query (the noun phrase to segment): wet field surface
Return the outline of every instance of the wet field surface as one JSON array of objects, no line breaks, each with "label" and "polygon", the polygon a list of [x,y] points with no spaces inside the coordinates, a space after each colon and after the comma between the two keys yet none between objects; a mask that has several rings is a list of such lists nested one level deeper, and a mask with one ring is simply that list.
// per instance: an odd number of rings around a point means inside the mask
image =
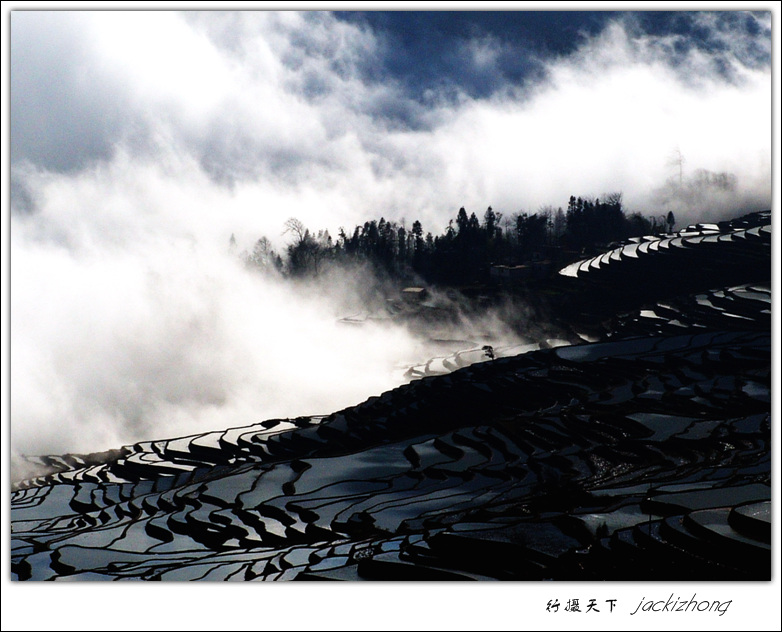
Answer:
[{"label": "wet field surface", "polygon": [[[770,579],[771,426],[770,212],[715,225],[691,226],[675,235],[636,240],[564,268],[559,276],[574,288],[567,315],[575,337],[497,348],[493,361],[478,347],[459,350],[408,368],[409,383],[331,415],[265,421],[244,427],[166,440],[143,442],[101,454],[27,457],[39,475],[15,482],[11,505],[13,578],[20,580],[439,580],[759,580]],[[694,273],[678,283],[676,269],[693,269]]]}]

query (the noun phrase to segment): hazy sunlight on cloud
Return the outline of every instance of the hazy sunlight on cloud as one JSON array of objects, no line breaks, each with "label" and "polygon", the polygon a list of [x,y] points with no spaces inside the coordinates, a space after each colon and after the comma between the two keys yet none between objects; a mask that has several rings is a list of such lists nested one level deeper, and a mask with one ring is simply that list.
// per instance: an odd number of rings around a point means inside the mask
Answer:
[{"label": "hazy sunlight on cloud", "polygon": [[[770,207],[771,64],[748,62],[758,45],[762,54],[769,23],[757,15],[761,35],[736,37],[705,14],[697,17],[720,44],[719,57],[695,47],[682,53],[673,36],[641,33],[631,19],[616,19],[568,53],[537,57],[540,71],[523,83],[508,83],[481,97],[448,81],[427,87],[423,100],[377,68],[390,43],[367,24],[345,22],[329,13],[16,12],[11,15],[12,205],[12,445],[21,452],[72,452],[110,448],[123,443],[252,423],[268,417],[328,413],[397,385],[396,363],[416,359],[416,339],[403,329],[341,328],[335,322],[356,299],[364,278],[349,279],[325,294],[317,288],[290,288],[248,272],[227,246],[232,233],[244,249],[264,234],[281,248],[284,220],[297,216],[310,230],[347,228],[373,218],[424,222],[424,230],[439,234],[461,205],[480,214],[488,205],[505,214],[567,204],[568,196],[623,191],[626,210],[652,216],[675,208],[679,222],[725,217]],[[734,188],[711,192],[691,186],[685,203],[665,188],[676,173],[670,158],[677,149],[685,160],[684,179],[697,177],[698,170],[732,173]],[[513,46],[483,33],[471,41],[472,65],[491,72]]]}]

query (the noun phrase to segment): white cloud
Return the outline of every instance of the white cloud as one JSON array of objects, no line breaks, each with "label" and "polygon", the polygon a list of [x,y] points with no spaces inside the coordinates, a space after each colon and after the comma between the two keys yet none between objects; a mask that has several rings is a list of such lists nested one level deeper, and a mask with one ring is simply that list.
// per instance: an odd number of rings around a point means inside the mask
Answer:
[{"label": "white cloud", "polygon": [[12,420],[14,449],[23,452],[54,452],[96,450],[156,437],[160,438],[241,425],[270,417],[331,412],[397,385],[401,374],[392,370],[402,360],[414,361],[416,340],[400,328],[348,328],[336,322],[359,293],[348,278],[330,288],[328,301],[315,288],[286,286],[245,269],[234,255],[182,239],[142,237],[136,242],[110,247],[80,239],[76,251],[28,239],[28,226],[14,218],[12,285]]},{"label": "white cloud", "polygon": [[[670,64],[671,41],[636,34],[618,22],[569,57],[548,61],[546,82],[522,88],[509,86],[485,100],[431,91],[431,109],[410,100],[399,82],[371,82],[372,65],[387,45],[369,31],[322,13],[92,13],[12,14],[14,186],[28,193],[33,212],[23,212],[23,198],[15,195],[12,219],[12,420],[14,445],[18,450],[73,451],[108,448],[126,442],[249,423],[270,416],[330,412],[396,384],[386,367],[415,354],[416,341],[400,331],[343,330],[334,319],[355,294],[349,289],[331,302],[304,290],[295,297],[276,284],[248,274],[224,251],[231,233],[247,248],[264,233],[280,246],[284,220],[294,215],[312,229],[347,227],[375,218],[422,220],[426,229],[438,234],[461,205],[479,214],[489,205],[506,214],[547,204],[565,205],[569,196],[622,190],[629,209],[658,215],[656,191],[673,173],[669,156],[679,147],[689,175],[700,169],[735,174],[734,191],[687,197],[691,207],[676,212],[679,223],[716,211],[725,215],[770,205],[771,69],[741,63],[752,42],[738,41],[732,82],[715,73],[713,61],[696,50]],[[494,65],[499,51],[487,40],[474,44],[474,64]],[[417,120],[414,126],[399,124],[407,116]]]},{"label": "white cloud", "polygon": [[[770,148],[770,68],[742,66],[739,55],[723,54],[735,70],[733,83],[716,73],[713,58],[696,48],[677,54],[676,37],[635,36],[631,27],[617,21],[569,57],[548,61],[546,82],[532,88],[508,86],[489,99],[432,99],[437,104],[424,115],[399,84],[363,80],[385,44],[366,29],[344,23],[325,13],[158,13],[79,14],[65,21],[64,36],[83,38],[80,82],[65,83],[57,93],[62,99],[87,83],[93,92],[89,113],[101,102],[122,112],[120,128],[101,144],[123,149],[133,160],[161,162],[175,156],[196,158],[192,178],[202,169],[245,200],[252,191],[293,211],[297,200],[321,199],[318,208],[297,211],[306,222],[333,228],[381,215],[422,217],[436,232],[461,204],[477,209],[492,204],[509,212],[546,204],[564,204],[569,194],[592,194],[621,189],[634,210],[652,212],[651,192],[667,177],[666,157],[679,146],[689,167],[736,173],[742,193],[727,203],[742,205],[742,195],[754,203],[768,191]],[[473,62],[494,65],[500,45],[485,37],[472,43]],[[401,112],[425,119],[423,126],[407,129],[388,122]],[[74,125],[54,118],[47,129]],[[749,48],[747,41],[735,40],[738,52]],[[711,26],[723,41],[728,35]],[[288,216],[280,212],[278,225]]]},{"label": "white cloud", "polygon": [[[653,214],[657,202],[653,195],[656,186],[673,174],[666,158],[677,146],[686,158],[688,170],[704,169],[735,173],[740,189],[722,203],[721,214],[740,211],[744,205],[770,205],[770,128],[771,88],[769,71],[745,69],[740,85],[704,75],[694,87],[682,77],[683,68],[672,68],[662,63],[648,40],[639,44],[617,23],[575,56],[551,66],[548,80],[527,100],[520,103],[509,98],[474,102],[460,110],[452,122],[434,132],[441,154],[448,154],[453,177],[473,189],[464,193],[482,196],[497,207],[534,209],[543,204],[564,204],[570,194],[600,195],[606,191],[623,190],[630,209]],[[693,219],[714,208],[696,206],[687,210]],[[478,199],[470,199],[471,207],[481,203]],[[698,58],[693,62],[696,69],[700,67]]]}]

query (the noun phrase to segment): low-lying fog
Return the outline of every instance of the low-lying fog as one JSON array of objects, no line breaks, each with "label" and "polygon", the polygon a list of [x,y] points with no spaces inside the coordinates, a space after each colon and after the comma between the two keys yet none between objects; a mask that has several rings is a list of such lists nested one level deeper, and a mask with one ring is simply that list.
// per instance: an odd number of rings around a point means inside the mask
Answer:
[{"label": "low-lying fog", "polygon": [[[383,314],[383,302],[391,291],[381,286],[366,269],[332,270],[311,281],[301,282],[265,275],[247,267],[228,247],[185,240],[147,238],[118,247],[81,246],[76,253],[52,244],[15,239],[12,254],[12,439],[14,451],[25,454],[85,453],[145,440],[171,437],[253,423],[268,418],[329,413],[406,382],[404,368],[476,343],[509,344],[519,341],[503,325],[497,313],[487,314],[487,320],[416,331],[400,323],[364,317]],[[349,315],[365,321],[360,325],[346,325],[338,320]],[[82,236],[87,241],[102,239],[100,234]],[[23,235],[29,226],[14,226]]]},{"label": "low-lying fog", "polygon": [[[429,60],[423,56],[399,67],[400,77],[377,74],[400,51],[384,31],[366,21],[349,22],[329,12],[15,12],[11,15],[11,434],[14,451],[31,454],[101,450],[130,443],[252,423],[270,417],[328,413],[404,382],[402,367],[454,349],[426,345],[427,337],[464,339],[499,346],[514,342],[496,318],[446,331],[414,333],[399,324],[343,325],[338,318],[381,308],[365,304],[376,282],[357,271],[295,286],[248,271],[227,244],[234,232],[241,252],[265,234],[277,250],[284,248],[283,223],[296,216],[312,231],[348,229],[371,219],[421,221],[425,231],[440,235],[461,206],[480,215],[490,204],[507,218],[520,211],[534,213],[543,205],[566,206],[570,195],[598,196],[622,190],[626,211],[657,218],[674,211],[678,228],[692,221],[720,219],[770,207],[771,13],[697,12],[677,15],[691,30],[652,33],[632,14],[607,17],[601,29],[585,32],[568,52],[546,54],[500,33],[476,32],[443,42],[443,60],[457,49],[463,62],[447,82],[412,86],[403,78]],[[538,70],[516,83],[502,72],[504,62],[526,51]],[[485,94],[471,93],[459,78],[466,73],[475,78],[495,76],[500,84]],[[488,340],[472,340],[489,329]]]}]

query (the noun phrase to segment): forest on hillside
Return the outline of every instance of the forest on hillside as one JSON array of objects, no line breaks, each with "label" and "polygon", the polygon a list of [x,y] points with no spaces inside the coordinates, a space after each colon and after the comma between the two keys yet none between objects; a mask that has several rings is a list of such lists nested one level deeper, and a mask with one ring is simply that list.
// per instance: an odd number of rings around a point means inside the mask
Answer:
[{"label": "forest on hillside", "polygon": [[[425,232],[421,222],[415,219],[409,229],[404,221],[370,220],[350,231],[341,228],[335,240],[327,230],[310,231],[299,219],[291,218],[285,224],[285,234],[289,241],[283,253],[276,252],[267,236],[259,238],[251,250],[240,255],[249,267],[290,277],[316,276],[330,263],[364,262],[370,264],[378,274],[405,282],[415,278],[438,285],[455,286],[488,282],[492,266],[521,266],[544,261],[554,265],[562,265],[634,236],[651,235],[672,231],[675,224],[674,214],[646,217],[639,213],[625,214],[621,193],[611,193],[598,198],[570,196],[566,209],[547,206],[535,213],[519,212],[507,218],[489,206],[480,218],[462,207],[440,235]],[[231,247],[237,247],[232,234]]]}]

